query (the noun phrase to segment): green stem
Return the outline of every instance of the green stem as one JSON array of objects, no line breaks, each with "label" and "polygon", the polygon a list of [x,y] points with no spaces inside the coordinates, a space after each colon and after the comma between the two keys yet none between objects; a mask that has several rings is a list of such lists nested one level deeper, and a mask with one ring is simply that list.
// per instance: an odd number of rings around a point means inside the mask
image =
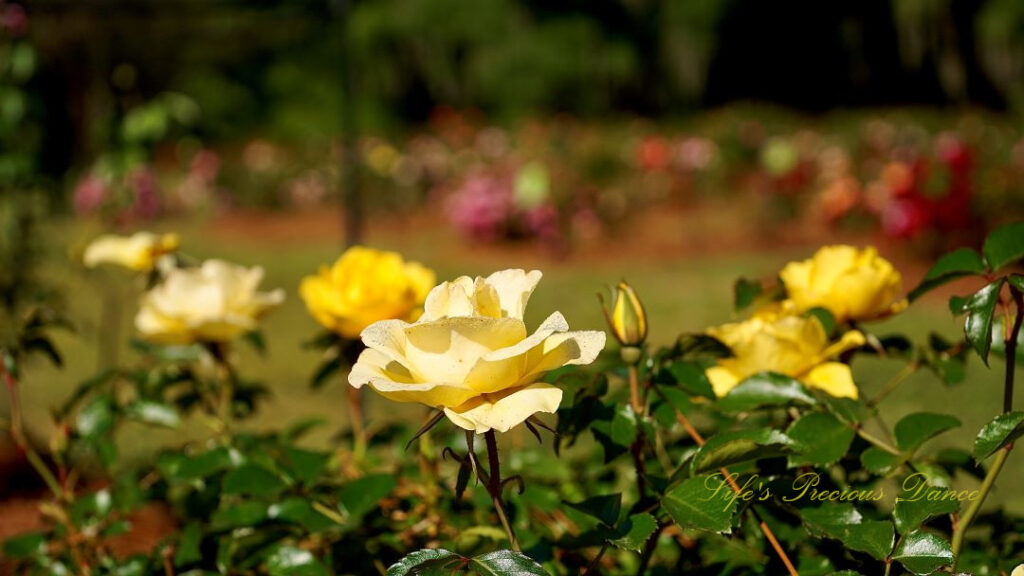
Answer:
[{"label": "green stem", "polygon": [[958,523],[954,531],[952,541],[952,550],[954,557],[953,569],[955,570],[964,542],[966,531],[979,512],[981,507],[992,488],[1012,448],[1012,444],[1000,449],[993,461],[992,465],[987,473],[979,490],[979,497],[973,501]]},{"label": "green stem", "polygon": [[7,388],[11,413],[10,422],[10,433],[16,444],[25,455],[28,461],[56,498],[64,499],[67,495],[61,484],[42,458],[28,440],[23,427],[23,422],[17,387],[17,382],[2,360],[0,360],[0,372]]},{"label": "green stem", "polygon": [[890,445],[886,442],[867,432],[862,427],[856,427],[856,434],[869,443],[878,448],[893,455],[899,456],[903,456],[904,454],[896,448]]},{"label": "green stem", "polygon": [[492,499],[497,514],[509,538],[512,549],[520,552],[519,544],[508,518],[502,500],[502,486],[499,457],[495,433],[492,428],[484,434],[486,443],[489,465],[489,474],[484,483]]},{"label": "green stem", "polygon": [[897,389],[907,378],[915,373],[920,367],[919,363],[915,361],[908,364],[895,375],[882,389],[882,390],[867,402],[868,407],[877,406],[880,402]]},{"label": "green stem", "polygon": [[[994,484],[1013,446],[1012,442],[999,450],[981,485],[979,496],[971,505],[957,524],[953,534],[952,543],[952,549],[954,557],[953,567],[954,571],[958,562],[968,528],[979,512]],[[1024,322],[1024,293],[1010,285],[1010,293],[1015,303],[1016,309],[1015,320],[1005,347],[1006,363],[1005,371],[1003,413],[1012,412],[1016,357],[1018,342],[1018,335]]]}]

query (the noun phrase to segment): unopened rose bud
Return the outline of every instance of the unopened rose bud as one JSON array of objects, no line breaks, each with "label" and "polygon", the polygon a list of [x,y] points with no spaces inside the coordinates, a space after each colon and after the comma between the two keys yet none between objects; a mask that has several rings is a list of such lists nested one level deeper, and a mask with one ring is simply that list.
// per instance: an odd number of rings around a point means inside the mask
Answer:
[{"label": "unopened rose bud", "polygon": [[605,309],[606,318],[613,334],[623,347],[623,357],[628,362],[635,362],[639,360],[639,348],[645,340],[647,335],[647,324],[645,310],[634,289],[627,283],[623,281],[618,284],[615,289],[615,299],[610,311]]}]

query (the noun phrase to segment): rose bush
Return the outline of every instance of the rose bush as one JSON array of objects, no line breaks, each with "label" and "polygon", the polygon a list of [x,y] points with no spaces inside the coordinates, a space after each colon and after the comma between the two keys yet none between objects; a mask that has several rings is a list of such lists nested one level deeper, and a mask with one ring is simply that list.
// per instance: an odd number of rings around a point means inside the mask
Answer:
[{"label": "rose bush", "polygon": [[[902,335],[872,333],[863,323],[902,309],[899,275],[870,249],[832,247],[783,268],[781,285],[740,280],[734,290],[740,320],[685,335],[660,349],[647,342],[648,326],[664,318],[648,317],[641,291],[622,281],[606,318],[621,350],[604,353],[604,333],[570,330],[561,313],[553,313],[531,334],[522,318],[541,272],[512,270],[442,282],[424,294],[399,256],[359,250],[337,272],[322,273],[310,307],[329,315],[329,335],[310,342],[328,358],[311,379],[322,385],[345,367],[352,389],[368,386],[389,400],[427,406],[425,422],[412,412],[391,412],[388,424],[355,421],[323,451],[301,440],[314,423],[302,422],[257,432],[239,423],[261,409],[263,390],[227,346],[242,335],[259,348],[259,317],[281,302],[283,293],[258,291],[262,272],[213,260],[192,268],[175,259],[160,267],[140,300],[138,362],[109,369],[86,381],[52,413],[55,420],[46,458],[27,441],[18,409],[6,423],[51,493],[40,505],[45,528],[5,541],[1,560],[17,573],[110,575],[211,574],[325,575],[330,574],[657,574],[992,574],[1018,572],[1024,519],[985,504],[994,486],[1014,488],[1000,473],[1024,430],[1024,413],[1013,408],[1015,368],[1024,316],[1024,279],[1013,266],[1024,257],[1024,224],[1010,224],[991,233],[980,252],[965,248],[942,257],[908,296],[909,301],[952,279],[975,275],[984,283],[972,296],[951,299],[953,313],[964,316],[963,341],[915,343]],[[963,425],[954,414],[910,413],[891,426],[880,417],[879,404],[917,370],[928,369],[943,383],[955,383],[971,350],[986,362],[1005,359],[1004,403],[974,437],[970,450],[929,446],[930,441]],[[0,343],[0,376],[14,395],[29,352],[56,352],[48,332],[58,324],[38,308]],[[205,428],[206,434],[133,463],[118,458],[116,435],[129,425]],[[133,512],[155,502],[174,516],[174,528],[151,550],[128,556],[113,553],[110,539],[129,530]],[[871,386],[857,358],[876,355],[903,365],[888,383]],[[524,449],[518,431],[553,431],[550,448]],[[370,315],[381,316],[361,329],[362,345],[333,331]],[[101,469],[106,477],[78,484],[83,471]]]}]

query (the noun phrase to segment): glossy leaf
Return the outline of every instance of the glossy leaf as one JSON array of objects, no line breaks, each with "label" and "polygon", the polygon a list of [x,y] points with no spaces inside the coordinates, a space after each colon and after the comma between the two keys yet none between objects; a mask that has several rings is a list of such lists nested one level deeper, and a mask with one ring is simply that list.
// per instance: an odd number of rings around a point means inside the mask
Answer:
[{"label": "glossy leaf", "polygon": [[548,572],[534,560],[524,554],[510,550],[500,550],[470,559],[470,566],[474,572],[480,576],[550,576]]},{"label": "glossy leaf", "polygon": [[924,484],[924,478],[918,477],[922,484],[910,486],[905,485],[905,489],[903,493],[896,501],[893,514],[895,525],[900,534],[906,534],[920,527],[928,518],[950,514],[956,512],[959,508],[959,501],[954,498],[948,497],[949,491],[943,488],[938,488]]},{"label": "glossy leaf", "polygon": [[864,467],[873,473],[879,475],[886,475],[893,471],[903,463],[903,459],[901,456],[892,454],[876,447],[870,447],[861,454],[861,462]]},{"label": "glossy leaf", "polygon": [[831,414],[820,412],[814,412],[806,415],[792,424],[785,434],[797,442],[800,446],[796,454],[789,457],[790,466],[811,465],[829,465],[839,460],[847,451],[855,435],[855,431]]},{"label": "glossy leaf", "polygon": [[989,267],[993,272],[1024,258],[1024,222],[1014,222],[1000,227],[989,233],[983,245],[982,252]]},{"label": "glossy leaf", "polygon": [[908,415],[901,419],[894,428],[894,432],[896,447],[902,451],[910,451],[917,448],[926,441],[941,433],[960,426],[962,422],[957,418],[947,414],[921,412]]},{"label": "glossy leaf", "polygon": [[971,296],[964,305],[966,316],[964,327],[965,336],[968,342],[987,366],[988,356],[992,341],[992,325],[993,317],[1003,279],[1000,279],[987,285]]},{"label": "glossy leaf", "polygon": [[274,497],[282,491],[286,486],[285,482],[275,473],[261,466],[254,464],[245,464],[227,473],[223,481],[222,490],[224,494],[238,494],[266,498]]},{"label": "glossy leaf", "polygon": [[617,528],[614,538],[609,541],[618,548],[631,551],[638,552],[642,550],[648,538],[654,533],[657,528],[657,522],[655,518],[647,513],[639,513],[629,517]]},{"label": "glossy leaf", "polygon": [[961,277],[969,275],[981,274],[985,273],[985,263],[977,252],[969,248],[961,248],[940,257],[924,277],[919,285],[912,290],[908,296],[911,301],[915,300],[925,293],[941,285]]},{"label": "glossy leaf", "polygon": [[464,559],[459,555],[444,549],[424,549],[410,553],[388,568],[386,576],[409,576],[430,574],[432,569],[434,574],[442,574],[441,570],[448,570],[448,573],[455,573],[454,568],[465,563]]},{"label": "glossy leaf", "polygon": [[613,526],[617,523],[621,510],[622,493],[616,493],[614,494],[595,496],[578,503],[565,502],[566,505],[585,514],[598,520],[603,524],[609,527]]},{"label": "glossy leaf", "polygon": [[637,428],[638,424],[636,416],[631,407],[624,405],[620,405],[616,411],[611,421],[609,429],[609,435],[612,441],[616,444],[623,447],[630,447],[634,442],[637,436],[638,432]]},{"label": "glossy leaf", "polygon": [[702,366],[696,362],[684,361],[680,361],[672,364],[668,367],[668,371],[671,375],[675,384],[692,396],[699,396],[707,398],[715,398],[715,394]]},{"label": "glossy leaf", "polygon": [[949,543],[943,539],[929,532],[917,531],[904,536],[892,556],[893,559],[899,562],[911,573],[921,575],[930,574],[942,567],[950,565],[953,560],[953,554]]},{"label": "glossy leaf", "polygon": [[328,576],[329,571],[310,551],[292,546],[281,546],[272,553],[267,560],[267,572],[269,576]]},{"label": "glossy leaf", "polygon": [[783,433],[775,430],[764,428],[721,433],[712,437],[700,448],[691,461],[691,470],[694,475],[741,462],[789,454],[795,451],[795,442]]},{"label": "glossy leaf", "polygon": [[686,528],[692,528],[719,533],[727,533],[731,531],[733,517],[737,509],[738,499],[732,498],[734,494],[720,475],[691,477],[669,490],[662,499],[662,506],[677,525]]},{"label": "glossy leaf", "polygon": [[94,439],[109,432],[114,427],[115,413],[113,399],[107,395],[101,395],[96,397],[84,407],[78,414],[75,421],[77,432],[83,437]]},{"label": "glossy leaf", "polygon": [[798,380],[784,375],[768,372],[763,372],[751,376],[742,381],[725,396],[718,400],[715,405],[720,409],[726,411],[747,411],[759,408],[781,406],[796,404],[812,405],[816,403],[815,399]]},{"label": "glossy leaf", "polygon": [[202,530],[201,525],[197,522],[190,522],[182,531],[174,550],[174,565],[179,568],[193,563],[199,562],[202,558],[200,547],[202,536]]},{"label": "glossy leaf", "polygon": [[1019,411],[1000,414],[982,428],[975,439],[973,450],[973,455],[976,461],[980,463],[1004,446],[1024,435],[1024,412]]},{"label": "glossy leaf", "polygon": [[134,418],[144,423],[172,428],[177,428],[181,422],[180,416],[174,407],[166,403],[149,400],[141,399],[129,405],[127,412]]},{"label": "glossy leaf", "polygon": [[849,548],[867,553],[879,560],[886,559],[892,549],[895,538],[895,532],[891,522],[865,519],[850,503],[841,504],[825,504],[817,508],[805,508],[800,511],[804,524],[812,535],[828,537],[840,541]]}]

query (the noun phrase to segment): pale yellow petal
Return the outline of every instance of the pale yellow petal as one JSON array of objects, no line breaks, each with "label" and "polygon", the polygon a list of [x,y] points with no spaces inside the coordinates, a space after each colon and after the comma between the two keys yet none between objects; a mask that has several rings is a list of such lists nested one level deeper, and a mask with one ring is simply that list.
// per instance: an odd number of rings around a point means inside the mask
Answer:
[{"label": "pale yellow petal", "polygon": [[485,281],[497,291],[501,309],[505,316],[522,319],[529,299],[542,277],[542,272],[538,270],[527,272],[521,269],[509,269],[492,273]]},{"label": "pale yellow petal", "polygon": [[407,365],[420,380],[431,382],[463,382],[469,372],[481,357],[493,351],[513,345],[526,337],[526,328],[521,320],[510,318],[502,319],[470,316],[466,317],[443,318],[432,322],[420,322],[409,325],[404,330],[406,338],[404,356],[408,361]]},{"label": "pale yellow petal", "polygon": [[802,380],[808,387],[820,389],[833,396],[856,399],[860,395],[854,382],[850,368],[845,364],[834,362],[830,362],[814,367]]},{"label": "pale yellow petal", "polygon": [[445,409],[446,416],[459,427],[479,434],[492,430],[504,433],[536,413],[553,413],[557,411],[563,394],[563,390],[547,384],[533,384],[497,398],[489,398],[485,396],[479,396],[458,407]]},{"label": "pale yellow petal", "polygon": [[717,397],[723,397],[740,382],[740,377],[732,371],[725,367],[721,366],[714,366],[707,369],[705,373],[712,386],[714,392]]}]

